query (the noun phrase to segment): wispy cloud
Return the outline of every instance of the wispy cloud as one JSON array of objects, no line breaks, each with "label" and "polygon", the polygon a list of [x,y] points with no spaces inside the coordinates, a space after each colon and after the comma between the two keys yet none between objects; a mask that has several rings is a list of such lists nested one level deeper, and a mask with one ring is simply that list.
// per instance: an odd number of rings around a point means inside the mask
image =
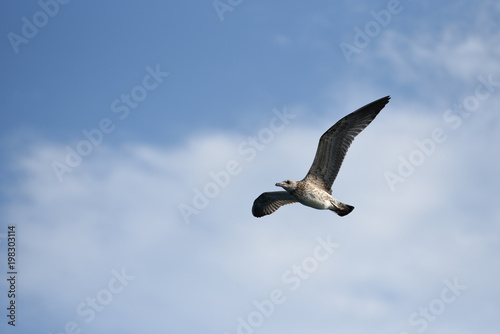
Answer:
[{"label": "wispy cloud", "polygon": [[[6,235],[5,225],[16,225],[18,241],[20,314],[17,331],[59,333],[75,326],[91,333],[137,333],[148,323],[148,332],[237,333],[238,317],[246,320],[266,300],[274,300],[275,310],[254,328],[256,333],[400,333],[409,332],[497,333],[500,294],[498,200],[500,159],[495,144],[500,141],[498,69],[498,1],[462,2],[459,7],[420,1],[404,1],[405,8],[347,65],[337,44],[357,26],[376,19],[371,13],[388,7],[361,2],[347,14],[331,3],[274,5],[226,0],[214,3],[231,5],[222,24],[211,0],[199,11],[184,6],[143,8],[147,21],[138,21],[123,35],[90,35],[76,44],[83,49],[97,41],[117,47],[117,53],[103,54],[101,49],[90,50],[74,63],[61,63],[74,58],[51,53],[55,63],[46,62],[49,57],[30,58],[30,50],[69,45],[51,37],[74,15],[69,6],[59,6],[60,11],[28,45],[20,44],[15,66],[10,84],[20,91],[32,79],[60,68],[69,69],[93,55],[108,66],[121,62],[114,73],[149,60],[152,52],[178,74],[170,83],[169,98],[158,104],[159,90],[143,106],[160,118],[148,119],[167,129],[154,137],[147,117],[127,118],[127,124],[119,122],[126,110],[110,114],[121,135],[96,136],[92,151],[61,183],[50,164],[65,158],[67,145],[88,139],[80,130],[95,128],[117,97],[115,106],[134,108],[120,97],[123,91],[140,103],[154,81],[137,82],[95,98],[82,88],[103,91],[96,83],[109,68],[95,67],[74,91],[63,90],[69,73],[59,73],[57,84],[46,90],[39,82],[25,89],[38,90],[55,104],[16,106],[17,110],[32,110],[32,124],[68,98],[67,109],[90,98],[105,101],[103,112],[88,110],[92,116],[67,125],[71,117],[53,118],[45,124],[49,134],[63,127],[73,137],[45,136],[13,126],[1,141],[6,173],[3,173],[0,242]],[[251,215],[252,202],[261,192],[275,190],[274,182],[302,178],[310,167],[320,135],[343,116],[366,103],[390,93],[392,101],[352,145],[333,188],[333,195],[357,208],[346,218],[298,205],[287,206],[260,220]],[[194,188],[202,189],[234,159],[241,167],[189,224],[185,224],[178,203],[192,203]],[[235,106],[241,98],[270,88],[274,90],[254,95],[292,105],[286,109],[295,116],[284,129],[273,118],[272,107]],[[412,173],[391,192],[384,173],[398,171],[401,157],[414,162]],[[314,256],[319,237],[329,236],[341,245],[325,262]],[[310,273],[293,292],[282,279],[296,268],[309,266]],[[31,10],[20,10],[6,31],[19,31],[19,17],[42,10],[35,4]],[[467,288],[451,303],[448,283],[456,281]],[[321,81],[309,94],[273,96],[278,92],[293,91]],[[421,148],[439,127],[445,131],[446,140]],[[110,4],[98,13],[106,24],[117,8]],[[186,28],[181,35],[157,27],[164,22]],[[279,49],[279,66],[269,65],[267,54]],[[249,64],[257,73],[236,75],[232,72]],[[234,111],[228,120],[223,113],[213,111],[223,99],[225,110]],[[24,66],[24,56],[44,68]],[[491,78],[493,90],[477,86]],[[286,302],[271,293],[277,289],[285,293]],[[194,113],[184,114],[190,108],[204,114],[199,120]],[[286,48],[261,49],[271,43]],[[25,78],[15,71],[26,67]],[[207,120],[218,127],[208,130]],[[255,148],[242,156],[241,149]],[[126,278],[120,291],[119,277]],[[74,27],[89,28],[79,21]],[[133,126],[137,135],[127,136]],[[81,38],[83,31],[70,30]],[[263,85],[269,79],[276,87]]]},{"label": "wispy cloud", "polygon": [[[394,117],[389,105],[386,115],[381,115],[353,144],[334,188],[335,195],[356,205],[357,211],[344,218],[298,206],[284,207],[271,216],[257,221],[250,213],[251,203],[260,192],[272,189],[275,181],[285,177],[300,178],[307,170],[320,134],[325,130],[322,125],[308,126],[296,124],[276,138],[205,210],[196,224],[186,226],[177,212],[177,204],[211,168],[227,160],[227,153],[213,156],[210,152],[231,152],[242,139],[225,132],[204,137],[167,149],[138,144],[117,148],[101,145],[63,184],[56,181],[49,164],[64,148],[50,143],[28,147],[19,155],[18,168],[27,177],[11,192],[13,201],[4,214],[5,219],[17,224],[24,243],[23,253],[26,259],[24,290],[29,294],[36,294],[42,303],[51,303],[52,312],[59,305],[77,305],[107,284],[111,270],[125,267],[136,277],[131,285],[87,327],[124,323],[124,328],[141,328],[142,320],[116,321],[134,310],[125,305],[144,301],[141,313],[173,313],[178,316],[155,319],[155,328],[186,328],[186,312],[193,312],[201,319],[199,325],[221,333],[233,327],[237,317],[248,313],[253,301],[263,299],[280,280],[283,271],[307,257],[318,236],[324,235],[325,227],[342,246],[334,260],[321,266],[311,279],[305,281],[299,292],[287,295],[288,302],[258,329],[265,333],[279,323],[285,328],[301,327],[312,318],[328,324],[330,314],[349,314],[346,320],[337,319],[338,325],[347,328],[353,319],[365,319],[370,323],[382,316],[395,324],[407,325],[407,317],[421,305],[427,305],[447,278],[460,277],[468,286],[467,296],[461,297],[437,323],[453,321],[468,326],[465,304],[475,303],[477,310],[493,306],[490,301],[474,297],[496,286],[492,279],[485,282],[479,273],[492,277],[489,263],[496,262],[495,242],[490,236],[493,226],[470,234],[471,225],[476,223],[460,216],[469,209],[455,206],[457,190],[466,193],[471,189],[451,187],[469,159],[461,140],[449,140],[432,161],[428,162],[397,194],[390,192],[382,175],[399,151],[393,143],[411,144],[412,138],[428,125],[416,112]],[[463,136],[474,139],[465,148],[486,145],[483,138],[473,136],[476,126],[463,127]],[[81,322],[74,310],[60,312],[51,324],[65,324],[70,318]],[[292,318],[300,304],[308,306],[302,318]],[[490,207],[478,217],[495,217],[496,208]],[[491,159],[489,173],[500,168],[498,159]],[[392,131],[404,126],[417,132]],[[215,310],[225,315],[214,320]],[[39,321],[50,314],[41,313]],[[394,331],[406,329],[395,325]],[[54,332],[60,328],[45,328]],[[458,263],[455,254],[461,254]],[[470,247],[476,250],[467,254]]]}]

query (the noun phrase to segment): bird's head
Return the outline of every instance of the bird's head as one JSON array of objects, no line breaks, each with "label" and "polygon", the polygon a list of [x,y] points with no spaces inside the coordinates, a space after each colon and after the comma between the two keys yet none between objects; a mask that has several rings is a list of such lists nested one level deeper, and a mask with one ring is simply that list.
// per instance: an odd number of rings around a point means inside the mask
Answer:
[{"label": "bird's head", "polygon": [[286,180],[285,181],[278,183],[275,184],[276,186],[281,187],[285,190],[289,192],[295,190],[297,186],[297,182],[296,181]]}]

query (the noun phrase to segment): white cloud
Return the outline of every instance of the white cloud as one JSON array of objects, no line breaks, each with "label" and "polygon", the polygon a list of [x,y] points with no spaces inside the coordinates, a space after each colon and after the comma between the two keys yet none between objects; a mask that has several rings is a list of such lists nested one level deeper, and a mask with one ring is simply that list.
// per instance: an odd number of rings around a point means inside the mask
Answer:
[{"label": "white cloud", "polygon": [[470,81],[475,80],[479,72],[485,74],[498,73],[499,65],[495,60],[500,54],[500,50],[492,40],[498,40],[499,36],[485,36],[479,33],[461,31],[456,27],[444,27],[441,32],[429,31],[420,32],[410,35],[393,30],[388,31],[380,37],[381,40],[377,52],[381,58],[388,60],[396,69],[395,73],[400,81],[408,83],[421,81],[423,72],[430,74],[435,78],[441,78],[449,76],[455,79]]},{"label": "white cloud", "polygon": [[[334,195],[357,207],[351,215],[341,218],[330,212],[317,211],[297,205],[286,206],[271,216],[260,219],[252,218],[250,211],[252,201],[261,192],[275,189],[274,182],[287,178],[302,179],[310,165],[319,136],[330,125],[313,125],[298,119],[277,136],[252,162],[246,163],[236,151],[236,145],[246,138],[229,133],[207,134],[187,141],[179,147],[166,149],[137,144],[115,148],[101,146],[59,184],[49,165],[65,152],[57,145],[46,143],[32,146],[20,153],[17,161],[19,170],[25,177],[9,191],[13,200],[4,210],[3,220],[18,224],[23,262],[23,292],[45,305],[38,319],[52,319],[43,330],[56,332],[72,318],[88,330],[111,328],[118,331],[139,331],[147,320],[149,332],[208,330],[212,332],[235,332],[238,316],[245,317],[252,311],[254,300],[263,300],[274,288],[285,290],[286,300],[259,329],[262,334],[278,329],[293,333],[310,325],[313,318],[319,331],[333,325],[348,332],[381,332],[407,330],[409,315],[438,297],[444,279],[457,277],[469,288],[433,326],[476,328],[469,312],[480,314],[492,308],[497,309],[498,247],[493,234],[499,230],[495,223],[480,221],[500,217],[496,206],[483,207],[471,217],[467,197],[482,192],[478,199],[494,197],[497,187],[480,188],[466,178],[479,172],[486,179],[494,179],[500,164],[498,157],[489,154],[486,167],[470,163],[471,153],[498,140],[497,127],[483,127],[482,120],[488,113],[474,115],[454,132],[448,129],[449,138],[393,193],[386,184],[383,172],[396,169],[399,155],[405,155],[415,149],[414,139],[421,139],[442,123],[440,117],[419,115],[417,107],[398,116],[399,103],[390,104],[355,141],[334,186]],[[207,175],[232,159],[241,161],[243,169],[189,225],[184,224],[177,205],[192,196],[191,190],[210,180]],[[341,244],[339,250],[292,294],[280,278],[284,271],[311,255],[317,238],[328,235]],[[136,277],[90,324],[85,324],[73,308],[107,286],[112,270],[123,268]],[[495,327],[492,316],[481,319],[486,329]],[[338,116],[330,116],[327,123],[332,124]],[[480,161],[482,152],[473,157]]]},{"label": "white cloud", "polygon": [[[468,289],[429,325],[427,332],[497,333],[500,307],[498,240],[500,213],[498,199],[500,159],[495,149],[500,137],[497,109],[500,99],[497,90],[454,129],[442,119],[444,111],[473,93],[478,76],[498,73],[498,33],[481,36],[481,29],[492,29],[491,11],[481,8],[470,32],[460,26],[447,26],[436,32],[431,29],[408,34],[389,29],[377,38],[377,58],[366,50],[357,57],[368,61],[359,63],[372,73],[384,72],[377,87],[363,77],[340,77],[324,95],[329,104],[313,120],[307,118],[308,108],[249,162],[236,149],[247,137],[231,130],[193,135],[177,146],[166,148],[136,143],[115,147],[100,145],[60,184],[50,166],[65,155],[64,145],[48,142],[20,145],[12,159],[18,178],[2,189],[9,200],[2,205],[2,221],[18,226],[21,304],[33,331],[60,332],[68,321],[75,321],[87,332],[142,332],[146,325],[150,333],[195,332],[236,333],[237,317],[246,317],[255,309],[253,303],[267,298],[273,289],[283,289],[286,299],[256,332],[319,333],[383,333],[418,332],[407,322],[410,315],[440,296],[444,280],[457,278]],[[295,204],[287,206],[270,216],[258,219],[251,216],[251,203],[261,192],[275,190],[275,181],[303,178],[311,163],[319,136],[342,115],[360,106],[360,99],[383,96],[385,77],[394,75],[404,87],[393,94],[391,101],[373,123],[354,141],[334,186],[334,195],[357,208],[343,219],[330,212],[318,211]],[[178,203],[191,203],[194,189],[211,181],[210,172],[222,170],[230,160],[238,160],[243,170],[186,226],[178,208]],[[293,292],[281,279],[284,272],[311,255],[318,237],[330,236],[342,246]],[[388,171],[397,172],[399,155],[406,158],[418,148],[414,141],[427,139],[438,126],[448,136],[392,193],[383,174]],[[124,269],[136,278],[87,325],[74,308],[107,287],[114,270]],[[285,33],[275,35],[275,43],[287,44],[294,41]],[[411,100],[402,97],[404,88],[412,91]],[[382,58],[390,63],[391,71],[380,64]]]}]

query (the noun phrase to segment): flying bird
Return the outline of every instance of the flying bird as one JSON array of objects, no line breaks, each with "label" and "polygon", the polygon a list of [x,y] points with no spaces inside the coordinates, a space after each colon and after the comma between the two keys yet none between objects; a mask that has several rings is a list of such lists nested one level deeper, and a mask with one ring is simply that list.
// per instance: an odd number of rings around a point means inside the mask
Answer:
[{"label": "flying bird", "polygon": [[330,128],[321,136],[313,163],[304,179],[297,181],[287,180],[274,184],[285,191],[264,192],[253,202],[252,213],[255,217],[262,217],[278,210],[281,206],[298,202],[302,204],[316,209],[333,211],[340,216],[344,216],[350,213],[354,208],[353,206],[343,203],[333,197],[331,187],[338,173],[347,151],[355,137],[372,122],[389,101],[390,95],[362,107],[341,119]]}]

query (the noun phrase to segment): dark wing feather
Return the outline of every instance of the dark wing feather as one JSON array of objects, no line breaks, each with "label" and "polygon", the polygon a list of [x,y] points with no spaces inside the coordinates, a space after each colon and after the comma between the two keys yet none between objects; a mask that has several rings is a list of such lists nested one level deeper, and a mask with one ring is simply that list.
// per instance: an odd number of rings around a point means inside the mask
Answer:
[{"label": "dark wing feather", "polygon": [[309,171],[304,180],[310,182],[323,189],[331,193],[331,187],[337,175],[349,147],[356,136],[364,129],[368,126],[389,101],[390,96],[385,97],[370,103],[362,107],[341,119],[321,136],[313,163]]},{"label": "dark wing feather", "polygon": [[263,193],[254,201],[252,209],[252,214],[256,217],[260,217],[271,214],[282,206],[289,204],[295,203],[298,201],[291,195],[285,191],[277,191],[275,192],[267,192]]}]

